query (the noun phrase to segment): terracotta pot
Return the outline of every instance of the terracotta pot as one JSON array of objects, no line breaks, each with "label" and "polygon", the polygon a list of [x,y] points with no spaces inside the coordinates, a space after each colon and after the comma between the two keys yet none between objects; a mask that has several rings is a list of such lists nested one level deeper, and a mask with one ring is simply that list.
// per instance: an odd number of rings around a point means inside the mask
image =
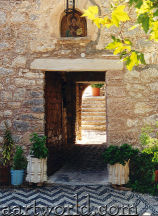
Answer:
[{"label": "terracotta pot", "polygon": [[10,182],[10,167],[8,166],[6,167],[0,167],[0,184],[3,185],[8,185]]},{"label": "terracotta pot", "polygon": [[100,88],[92,88],[92,95],[95,96],[100,96]]}]

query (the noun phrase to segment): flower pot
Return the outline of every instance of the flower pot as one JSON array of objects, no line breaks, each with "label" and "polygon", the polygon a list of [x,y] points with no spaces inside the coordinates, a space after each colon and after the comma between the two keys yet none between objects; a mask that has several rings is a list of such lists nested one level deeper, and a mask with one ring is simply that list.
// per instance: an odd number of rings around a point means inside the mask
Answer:
[{"label": "flower pot", "polygon": [[12,170],[10,171],[11,173],[11,184],[17,186],[17,185],[21,185],[23,182],[24,174],[24,170]]},{"label": "flower pot", "polygon": [[124,166],[121,164],[117,163],[113,165],[109,165],[109,182],[112,184],[120,185],[124,185],[124,184],[128,183],[129,179],[129,160]]},{"label": "flower pot", "polygon": [[10,167],[8,166],[4,167],[0,167],[0,184],[3,185],[8,185],[10,181]]},{"label": "flower pot", "polygon": [[92,88],[92,95],[95,96],[100,96],[100,88]]},{"label": "flower pot", "polygon": [[31,156],[28,156],[27,160],[28,160],[27,168],[27,172],[26,181],[32,183],[39,183],[46,182],[47,180],[47,159],[41,159],[35,158]]}]

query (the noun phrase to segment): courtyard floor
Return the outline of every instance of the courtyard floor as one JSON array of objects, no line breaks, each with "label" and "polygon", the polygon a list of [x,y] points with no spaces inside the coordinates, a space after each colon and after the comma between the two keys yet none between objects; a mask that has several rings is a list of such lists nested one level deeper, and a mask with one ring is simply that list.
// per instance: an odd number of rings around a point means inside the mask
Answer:
[{"label": "courtyard floor", "polygon": [[[87,215],[123,215],[123,209],[125,215],[132,215],[136,215],[136,211],[139,216],[141,216],[146,212],[150,213],[155,216],[158,216],[158,197],[152,197],[148,195],[143,195],[135,193],[128,191],[117,191],[113,189],[109,186],[98,185],[82,186],[78,186],[54,185],[49,187],[35,188],[24,188],[4,189],[0,189],[0,215],[61,215],[86,215],[87,212]],[[131,207],[131,213],[129,214],[129,210]],[[10,213],[7,213],[8,210]],[[11,212],[14,214],[10,214]]]},{"label": "courtyard floor", "polygon": [[[68,161],[62,168],[49,178],[49,182],[52,183],[44,187],[27,186],[18,188],[15,187],[7,188],[0,187],[0,215],[28,215],[32,216],[39,215],[43,216],[60,215],[79,215],[77,216],[86,215],[103,215],[107,216],[114,215],[137,215],[141,216],[146,212],[150,213],[154,216],[158,216],[158,197],[154,197],[131,192],[132,191],[121,191],[113,189],[108,183],[107,174],[107,169],[103,161],[102,154],[106,147],[106,145],[75,145]],[[131,214],[128,213],[131,209]]]}]

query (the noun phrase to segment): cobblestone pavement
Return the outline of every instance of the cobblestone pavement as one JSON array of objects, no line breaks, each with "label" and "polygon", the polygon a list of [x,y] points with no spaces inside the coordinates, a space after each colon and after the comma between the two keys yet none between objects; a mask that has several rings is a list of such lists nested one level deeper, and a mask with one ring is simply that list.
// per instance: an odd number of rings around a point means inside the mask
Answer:
[{"label": "cobblestone pavement", "polygon": [[[135,215],[137,210],[138,215],[141,216],[146,212],[152,213],[152,215],[157,216],[158,214],[158,197],[152,197],[147,195],[143,195],[127,191],[117,191],[113,189],[108,186],[70,186],[53,185],[55,186],[38,188],[10,189],[0,189],[0,215],[55,215],[73,215],[86,215],[87,212],[89,216],[90,215],[99,215],[98,211],[100,211],[101,215],[122,215],[123,209],[124,209],[126,215],[129,215],[129,208],[131,208],[131,215]],[[73,208],[68,213],[68,209],[71,207]],[[10,210],[10,213],[6,213]],[[78,214],[77,213],[77,207],[78,209]],[[14,212],[14,214],[9,214]],[[4,210],[6,210],[4,214]],[[85,208],[82,207],[85,206]]]},{"label": "cobblestone pavement", "polygon": [[[90,146],[76,145],[68,162],[70,163],[70,168],[76,170],[76,183],[74,177],[69,179],[66,178],[61,175],[57,181],[50,186],[44,187],[10,188],[0,188],[0,215],[31,215],[29,216],[42,215],[46,216],[57,215],[77,215],[76,210],[76,205],[78,208],[78,216],[89,214],[87,215],[99,215],[98,211],[100,210],[101,215],[109,216],[110,215],[123,215],[123,209],[125,210],[124,214],[129,215],[127,211],[131,208],[131,215],[135,215],[137,209],[138,216],[142,216],[146,212],[151,213],[155,216],[158,216],[158,197],[153,197],[148,195],[144,195],[127,191],[119,191],[115,190],[108,185],[103,185],[101,174],[106,176],[105,165],[103,161],[102,153],[107,146],[101,145],[94,145]],[[68,211],[68,205],[73,207],[69,213]],[[70,171],[70,176],[75,175]],[[37,211],[43,212],[40,215]],[[76,201],[76,197],[78,197],[78,202]],[[39,206],[42,208],[34,208]],[[103,209],[99,207],[103,205]],[[14,210],[14,214],[10,213]],[[78,176],[79,173],[83,175]],[[29,205],[31,209],[27,208]],[[90,208],[90,212],[85,212],[89,210]],[[64,172],[63,175],[67,175]],[[84,178],[78,178],[84,176]],[[62,184],[56,184],[60,183],[60,180]],[[28,213],[25,212],[28,209]]]}]

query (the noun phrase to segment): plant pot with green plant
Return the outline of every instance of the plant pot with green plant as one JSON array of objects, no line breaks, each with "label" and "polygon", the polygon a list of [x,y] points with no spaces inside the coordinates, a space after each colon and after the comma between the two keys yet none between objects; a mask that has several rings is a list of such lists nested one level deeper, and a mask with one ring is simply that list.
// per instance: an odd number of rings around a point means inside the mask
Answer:
[{"label": "plant pot with green plant", "polygon": [[93,84],[91,85],[92,89],[92,96],[100,96],[100,88],[103,87],[104,84],[103,84],[97,83],[99,84]]},{"label": "plant pot with green plant", "polygon": [[11,184],[13,185],[17,185],[15,186],[23,184],[24,174],[24,172],[27,166],[27,160],[25,156],[24,155],[23,150],[21,146],[16,146],[16,150],[13,158],[13,164],[12,168],[10,172],[11,172]]},{"label": "plant pot with green plant", "polygon": [[12,159],[13,153],[14,143],[11,132],[6,122],[5,123],[5,129],[3,137],[3,141],[2,150],[0,157],[1,157],[0,164],[0,184],[3,185],[8,185],[10,182],[10,166]]},{"label": "plant pot with green plant", "polygon": [[109,181],[112,185],[125,185],[129,180],[129,163],[135,153],[139,151],[138,149],[135,149],[131,146],[127,144],[124,144],[120,146],[116,146],[112,145],[107,148],[103,154],[104,160],[107,165],[108,163],[108,167]]},{"label": "plant pot with green plant", "polygon": [[33,133],[30,140],[32,144],[30,154],[28,157],[27,173],[26,180],[28,182],[31,184],[32,183],[37,183],[39,187],[42,184],[47,181],[47,162],[48,150],[46,146],[46,136],[41,136],[35,133]]}]

